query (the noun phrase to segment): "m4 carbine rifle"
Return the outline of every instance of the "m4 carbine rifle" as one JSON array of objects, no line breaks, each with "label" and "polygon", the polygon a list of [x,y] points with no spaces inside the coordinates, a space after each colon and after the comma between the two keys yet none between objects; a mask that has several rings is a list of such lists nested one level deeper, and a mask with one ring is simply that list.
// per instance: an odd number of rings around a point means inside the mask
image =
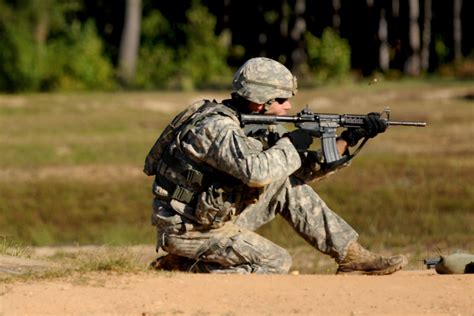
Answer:
[{"label": "m4 carbine rifle", "polygon": [[[293,116],[285,115],[281,116],[273,115],[251,114],[240,114],[240,120],[242,127],[248,124],[265,125],[272,125],[280,123],[294,123],[297,128],[307,131],[311,135],[321,139],[321,146],[325,161],[326,167],[333,168],[341,165],[354,157],[369,138],[366,138],[352,155],[342,158],[339,153],[336,146],[337,136],[336,131],[338,127],[351,128],[362,128],[366,125],[367,115],[355,114],[335,114],[313,113],[306,107],[305,109]],[[390,108],[386,107],[382,113],[385,117],[381,118],[387,126],[406,126],[425,127],[427,122],[399,121],[390,121]]]}]

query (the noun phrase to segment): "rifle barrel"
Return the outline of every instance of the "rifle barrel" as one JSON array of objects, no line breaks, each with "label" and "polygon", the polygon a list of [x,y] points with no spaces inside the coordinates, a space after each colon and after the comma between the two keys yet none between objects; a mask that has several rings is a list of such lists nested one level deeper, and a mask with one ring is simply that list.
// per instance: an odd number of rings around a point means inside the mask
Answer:
[{"label": "rifle barrel", "polygon": [[421,127],[425,127],[427,123],[425,122],[420,122],[402,121],[388,121],[388,123],[391,127],[392,125],[401,126],[410,126]]}]

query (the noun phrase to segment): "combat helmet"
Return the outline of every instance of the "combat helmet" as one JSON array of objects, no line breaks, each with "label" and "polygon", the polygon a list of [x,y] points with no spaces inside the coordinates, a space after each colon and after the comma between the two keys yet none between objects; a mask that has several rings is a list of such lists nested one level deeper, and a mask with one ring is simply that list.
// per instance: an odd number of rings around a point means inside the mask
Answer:
[{"label": "combat helmet", "polygon": [[297,91],[297,81],[295,76],[282,64],[274,60],[264,57],[251,58],[239,68],[234,75],[233,82],[233,89],[236,94],[248,100],[256,103],[263,104],[269,101],[278,98],[289,98],[295,95]]}]

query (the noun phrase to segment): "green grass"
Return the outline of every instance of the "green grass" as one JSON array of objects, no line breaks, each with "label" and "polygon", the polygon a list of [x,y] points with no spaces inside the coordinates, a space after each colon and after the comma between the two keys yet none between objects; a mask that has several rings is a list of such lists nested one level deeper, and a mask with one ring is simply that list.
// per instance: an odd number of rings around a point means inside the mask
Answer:
[{"label": "green grass", "polygon": [[[160,131],[179,109],[202,97],[223,99],[222,92],[169,93],[121,93],[0,95],[0,234],[26,245],[98,244],[121,245],[154,243],[154,229],[149,223],[151,204],[151,179],[141,173],[144,158]],[[383,82],[375,86],[355,85],[300,91],[293,103],[294,113],[308,103],[315,112],[334,113],[364,113],[381,110],[387,105],[391,106],[393,120],[427,120],[427,128],[392,127],[385,134],[370,141],[349,167],[330,178],[312,185],[329,206],[344,218],[360,233],[363,243],[377,249],[413,249],[414,253],[439,249],[448,252],[454,249],[474,250],[474,123],[474,103],[461,97],[472,92],[472,82],[403,82],[399,84]],[[258,231],[285,247],[297,250],[305,244],[283,220],[278,219]]]},{"label": "green grass", "polygon": [[4,236],[0,236],[0,255],[19,257],[28,257],[32,254],[32,249],[21,244],[18,240],[13,238],[9,236],[3,235]]},{"label": "green grass", "polygon": [[1,206],[3,215],[0,219],[0,224],[4,233],[34,245],[67,244],[78,242],[82,244],[95,243],[107,243],[111,244],[152,242],[149,220],[150,197],[147,182],[134,180],[124,182],[95,182],[72,181],[65,179],[32,180],[27,183],[14,184],[0,183],[0,189],[3,199]]},{"label": "green grass", "polygon": [[[132,248],[124,246],[117,247],[108,245],[81,250],[80,248],[66,251],[60,250],[55,250],[51,254],[39,256],[31,255],[33,262],[38,262],[42,264],[42,268],[34,267],[24,268],[21,274],[0,274],[0,282],[14,282],[22,280],[33,280],[63,278],[69,278],[72,283],[93,284],[96,286],[103,286],[104,279],[101,277],[97,277],[100,272],[104,278],[111,274],[115,275],[119,274],[145,272],[152,273],[161,273],[166,275],[172,272],[159,272],[148,269],[149,259]],[[96,273],[91,277],[88,273]],[[22,264],[30,262],[26,260]],[[0,251],[2,244],[0,241]]]}]

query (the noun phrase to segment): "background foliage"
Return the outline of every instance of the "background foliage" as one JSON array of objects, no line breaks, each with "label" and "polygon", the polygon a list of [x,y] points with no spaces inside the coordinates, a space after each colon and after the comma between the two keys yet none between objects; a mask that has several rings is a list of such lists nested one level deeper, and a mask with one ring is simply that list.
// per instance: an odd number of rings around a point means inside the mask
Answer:
[{"label": "background foliage", "polygon": [[[407,72],[407,64],[411,57],[420,55],[419,48],[412,47],[409,26],[411,27],[409,16],[414,2],[419,8],[418,25],[418,40],[428,38],[429,66],[421,73],[473,78],[473,2],[457,0],[462,6],[459,16],[454,13],[452,1],[433,3],[428,15],[424,0],[329,1],[293,0],[270,1],[230,0],[223,1],[187,0],[177,2],[142,0],[95,1],[89,0],[0,0],[0,91],[32,91],[108,89],[130,88],[135,89],[191,89],[207,87],[228,87],[227,77],[247,59],[256,56],[265,56],[276,59],[288,66],[299,77],[300,82],[311,85],[361,76],[369,76],[376,72],[392,78],[413,74]],[[126,4],[132,2],[140,5],[141,23],[136,69],[130,81],[119,80],[119,53],[125,21]],[[388,46],[389,62],[388,70],[381,65],[379,58],[382,41]],[[386,21],[386,40],[381,37],[382,16]],[[456,20],[460,20],[458,34],[453,26]]]}]

